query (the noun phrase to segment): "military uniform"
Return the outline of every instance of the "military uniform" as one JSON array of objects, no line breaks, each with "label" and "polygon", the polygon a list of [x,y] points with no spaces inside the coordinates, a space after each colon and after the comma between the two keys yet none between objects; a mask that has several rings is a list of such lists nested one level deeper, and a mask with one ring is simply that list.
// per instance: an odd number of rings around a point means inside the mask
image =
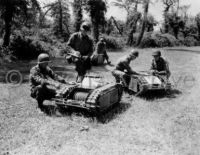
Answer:
[{"label": "military uniform", "polygon": [[168,62],[161,57],[158,57],[160,58],[156,61],[154,58],[152,61],[150,70],[151,68],[152,71],[165,72],[166,72],[166,75],[168,79],[170,75],[171,74],[169,69]]},{"label": "military uniform", "polygon": [[116,78],[116,82],[119,83],[121,81],[122,81],[124,86],[127,86],[130,80],[130,76],[129,75],[137,73],[133,71],[130,66],[131,59],[128,57],[130,57],[128,54],[128,56],[121,58],[118,62],[115,68],[112,72],[113,76]]},{"label": "military uniform", "polygon": [[86,74],[87,70],[90,70],[91,68],[90,56],[92,55],[93,51],[93,41],[87,35],[83,35],[82,32],[77,32],[73,34],[72,35],[69,40],[67,44],[69,46],[75,50],[75,51],[79,51],[81,55],[81,58],[75,63],[76,67],[76,71],[78,72],[78,76],[84,76]]},{"label": "military uniform", "polygon": [[31,93],[31,97],[35,98],[38,102],[38,104],[39,108],[43,109],[43,102],[44,100],[48,100],[54,97],[55,97],[56,93],[56,89],[52,87],[47,87],[47,86],[52,84],[55,81],[62,82],[60,83],[65,83],[65,80],[61,77],[54,73],[48,66],[44,69],[41,68],[38,63],[38,65],[34,66],[30,71],[30,77]]},{"label": "military uniform", "polygon": [[104,41],[99,41],[96,46],[95,54],[103,54],[104,57],[107,61],[108,63],[109,58],[106,51],[106,42]]}]

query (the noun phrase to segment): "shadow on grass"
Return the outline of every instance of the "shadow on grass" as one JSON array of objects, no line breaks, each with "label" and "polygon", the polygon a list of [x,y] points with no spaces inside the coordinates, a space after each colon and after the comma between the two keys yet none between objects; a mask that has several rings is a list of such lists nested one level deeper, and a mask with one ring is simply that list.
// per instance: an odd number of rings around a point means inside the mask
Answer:
[{"label": "shadow on grass", "polygon": [[83,116],[87,118],[92,118],[93,121],[97,120],[95,121],[102,123],[107,123],[111,121],[116,118],[117,118],[117,116],[123,113],[129,108],[130,108],[131,104],[129,103],[121,102],[112,106],[108,109],[105,111],[101,113],[95,112],[91,112],[84,109],[72,107],[68,107],[60,106],[59,107],[55,105],[44,105],[44,109],[42,111],[46,114],[50,116],[62,117],[67,116],[73,116],[71,115],[81,116],[81,117]]},{"label": "shadow on grass", "polygon": [[139,97],[146,100],[151,101],[158,99],[166,98],[170,99],[175,98],[179,95],[183,93],[181,91],[176,89],[172,89],[172,90],[165,92],[167,91],[158,91],[160,90],[154,91],[150,91],[146,92],[143,94],[139,96],[137,97]]},{"label": "shadow on grass", "polygon": [[175,48],[171,49],[166,49],[164,50],[171,51],[178,51],[189,52],[193,53],[200,54],[200,51],[196,50],[182,49],[178,49]]},{"label": "shadow on grass", "polygon": [[97,116],[97,121],[101,122],[102,123],[108,123],[116,118],[121,114],[128,110],[131,106],[131,103],[121,102],[117,104],[116,104],[108,109],[108,110],[103,113],[101,113],[101,114]]}]

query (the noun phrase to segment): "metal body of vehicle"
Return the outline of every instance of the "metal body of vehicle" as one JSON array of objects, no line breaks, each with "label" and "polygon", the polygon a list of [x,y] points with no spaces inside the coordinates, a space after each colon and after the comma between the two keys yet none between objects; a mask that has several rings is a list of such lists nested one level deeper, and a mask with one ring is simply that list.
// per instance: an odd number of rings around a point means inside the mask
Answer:
[{"label": "metal body of vehicle", "polygon": [[82,83],[74,85],[68,86],[66,84],[66,88],[63,88],[63,89],[65,93],[59,93],[64,95],[59,95],[55,98],[52,100],[59,106],[76,107],[85,109],[91,111],[97,112],[97,111],[101,112],[106,110],[113,105],[120,102],[122,96],[123,88],[122,90],[122,85],[113,83],[107,83],[103,82],[101,77],[96,76],[86,76],[82,82]]},{"label": "metal body of vehicle", "polygon": [[136,93],[137,94],[141,94],[149,90],[163,90],[167,91],[171,89],[171,84],[167,78],[165,77],[167,76],[157,75],[151,75],[150,73],[146,72],[142,72],[141,74],[137,75],[131,75],[131,76],[128,89]]}]

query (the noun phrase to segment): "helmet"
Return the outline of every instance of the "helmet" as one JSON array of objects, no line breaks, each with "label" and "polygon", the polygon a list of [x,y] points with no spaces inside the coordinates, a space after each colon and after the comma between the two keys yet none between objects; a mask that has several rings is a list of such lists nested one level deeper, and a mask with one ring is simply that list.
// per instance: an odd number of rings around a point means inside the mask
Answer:
[{"label": "helmet", "polygon": [[38,57],[38,64],[45,63],[46,62],[50,62],[50,60],[49,55],[45,53],[41,53]]},{"label": "helmet", "polygon": [[137,51],[133,51],[135,50],[131,51],[130,56],[130,57],[135,56],[133,57],[138,57],[139,56],[139,52]]},{"label": "helmet", "polygon": [[81,30],[90,31],[90,24],[86,22],[85,22],[81,24],[81,29],[80,27]]},{"label": "helmet", "polygon": [[161,52],[160,51],[157,51],[153,52],[152,56],[161,56]]}]

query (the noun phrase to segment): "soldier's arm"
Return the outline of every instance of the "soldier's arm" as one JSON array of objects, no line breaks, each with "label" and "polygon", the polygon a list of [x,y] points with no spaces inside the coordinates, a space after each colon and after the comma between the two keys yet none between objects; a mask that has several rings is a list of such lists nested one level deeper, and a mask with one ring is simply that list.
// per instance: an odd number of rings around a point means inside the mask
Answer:
[{"label": "soldier's arm", "polygon": [[38,71],[34,68],[32,68],[30,72],[30,78],[34,80],[37,84],[48,84],[48,80],[44,79],[45,78],[40,77]]},{"label": "soldier's arm", "polygon": [[126,61],[122,62],[122,63],[124,67],[125,72],[127,72],[129,74],[138,74],[138,73],[132,70],[132,69]]},{"label": "soldier's arm", "polygon": [[65,79],[54,72],[52,69],[48,68],[48,72],[50,77],[54,80],[62,83],[66,83]]},{"label": "soldier's arm", "polygon": [[94,49],[94,44],[92,40],[90,40],[90,46],[88,54],[89,58],[93,53]]},{"label": "soldier's arm", "polygon": [[69,39],[67,43],[68,46],[72,48],[74,47],[76,34],[72,34]]},{"label": "soldier's arm", "polygon": [[74,48],[76,39],[76,34],[72,34],[67,43],[67,46],[64,53],[67,54],[69,54],[75,52]]},{"label": "soldier's arm", "polygon": [[150,70],[155,70],[154,60],[152,60],[150,68]]}]

